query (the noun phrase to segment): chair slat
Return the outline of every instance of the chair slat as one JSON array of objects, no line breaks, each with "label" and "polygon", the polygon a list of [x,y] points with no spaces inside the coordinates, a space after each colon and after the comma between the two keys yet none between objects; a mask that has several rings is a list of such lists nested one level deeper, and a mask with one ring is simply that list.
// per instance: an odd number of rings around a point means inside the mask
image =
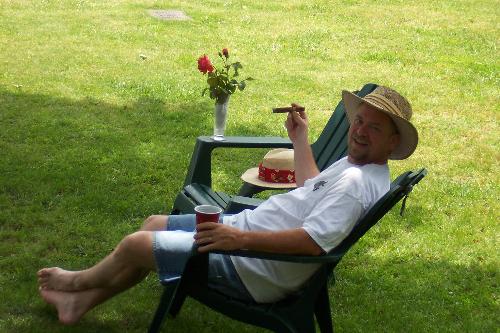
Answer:
[{"label": "chair slat", "polygon": [[199,184],[192,184],[185,187],[185,191],[186,193],[197,205],[202,204],[213,205],[221,207],[220,205],[220,201],[218,201],[208,193],[205,191],[203,189]]},{"label": "chair slat", "polygon": [[336,161],[343,157],[347,148],[347,135],[349,126],[347,120],[344,116],[344,120],[339,124],[336,129],[331,135],[330,140],[330,144],[327,143],[319,156],[316,157],[318,167],[322,171],[327,168]]}]

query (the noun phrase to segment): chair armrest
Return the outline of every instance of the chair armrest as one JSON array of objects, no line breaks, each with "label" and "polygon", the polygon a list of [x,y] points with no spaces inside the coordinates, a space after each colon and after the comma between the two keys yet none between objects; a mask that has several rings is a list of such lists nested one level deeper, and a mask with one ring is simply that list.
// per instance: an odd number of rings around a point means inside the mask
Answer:
[{"label": "chair armrest", "polygon": [[214,148],[223,147],[250,148],[257,148],[292,147],[292,143],[288,138],[276,137],[259,137],[237,136],[226,136],[224,141],[215,141],[209,136],[201,136],[197,138],[197,141],[203,142],[205,146],[210,146]]},{"label": "chair armrest", "polygon": [[264,200],[254,198],[250,198],[242,196],[233,196],[229,202],[224,212],[224,213],[229,214],[235,214],[240,212],[244,210],[245,209],[254,209],[261,204]]},{"label": "chair armrest", "polygon": [[330,263],[339,261],[343,257],[344,253],[332,253],[321,255],[316,256],[308,255],[292,255],[263,252],[244,250],[225,251],[219,250],[215,250],[211,253],[225,254],[226,255],[243,257],[254,258],[287,262],[291,262],[308,264],[313,263]]},{"label": "chair armrest", "polygon": [[211,187],[211,157],[212,151],[216,148],[292,148],[292,144],[290,140],[286,138],[276,137],[225,137],[226,141],[214,141],[211,137],[205,136],[201,136],[197,138],[189,168],[184,184],[184,186],[194,183],[199,183]]}]

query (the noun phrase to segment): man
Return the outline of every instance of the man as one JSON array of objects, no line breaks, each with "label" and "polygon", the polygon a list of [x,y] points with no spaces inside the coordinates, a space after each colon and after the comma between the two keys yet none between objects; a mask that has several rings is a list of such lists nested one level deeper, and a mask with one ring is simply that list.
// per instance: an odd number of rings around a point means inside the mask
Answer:
[{"label": "man", "polygon": [[[406,99],[393,90],[385,87],[379,87],[362,99],[344,90],[343,97],[350,125],[348,136],[348,155],[320,173],[315,163],[308,140],[308,124],[305,112],[290,112],[285,124],[295,151],[295,175],[298,188],[288,193],[273,196],[253,211],[246,210],[239,214],[224,217],[220,223],[205,223],[195,226],[194,215],[170,216],[152,216],[147,219],[141,230],[125,237],[111,254],[96,265],[83,271],[67,271],[56,267],[41,269],[38,273],[41,297],[48,303],[56,307],[61,322],[67,324],[75,323],[89,310],[116,294],[138,283],[151,271],[156,270],[161,278],[171,267],[176,260],[172,250],[177,242],[195,242],[200,253],[216,249],[228,250],[241,249],[293,254],[318,255],[330,251],[346,237],[359,219],[390,187],[387,159],[403,159],[411,155],[415,149],[418,141],[417,131],[410,122],[411,108]],[[270,302],[275,301],[298,289],[314,272],[318,266],[220,255],[210,253],[209,258],[209,286],[237,298],[259,302]]]}]

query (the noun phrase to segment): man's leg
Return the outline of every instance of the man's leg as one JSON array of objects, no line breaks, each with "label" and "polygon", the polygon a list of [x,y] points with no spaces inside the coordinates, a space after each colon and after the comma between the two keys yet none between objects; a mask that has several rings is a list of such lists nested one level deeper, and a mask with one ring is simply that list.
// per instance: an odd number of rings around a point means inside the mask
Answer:
[{"label": "man's leg", "polygon": [[[92,278],[98,273],[102,273],[113,274],[114,282],[123,280],[132,271],[140,270],[148,272],[155,268],[154,261],[152,254],[152,231],[156,231],[165,230],[168,217],[160,215],[154,215],[146,219],[139,232],[127,236],[120,242],[115,250],[103,260],[92,268],[82,271],[67,271],[57,267],[41,269],[38,273],[40,287],[45,288],[64,291],[78,291],[96,287],[101,287],[101,281]],[[101,280],[109,278],[106,274]],[[125,266],[122,260],[126,259]],[[116,264],[122,264],[118,268]],[[140,267],[145,264],[147,267]],[[138,262],[138,266],[133,264]],[[111,285],[113,281],[108,281]]]},{"label": "man's leg", "polygon": [[46,302],[55,306],[58,312],[59,318],[62,323],[69,324],[77,322],[85,313],[94,307],[120,292],[131,287],[139,282],[152,270],[156,269],[152,246],[152,231],[159,230],[166,230],[167,216],[150,216],[145,222],[140,231],[127,236],[120,242],[115,250],[98,264],[86,270],[77,272],[67,271],[57,268],[46,268],[39,271],[40,294]]},{"label": "man's leg", "polygon": [[150,215],[144,222],[140,230],[141,231],[161,231],[166,230],[168,221],[168,216],[166,215]]}]

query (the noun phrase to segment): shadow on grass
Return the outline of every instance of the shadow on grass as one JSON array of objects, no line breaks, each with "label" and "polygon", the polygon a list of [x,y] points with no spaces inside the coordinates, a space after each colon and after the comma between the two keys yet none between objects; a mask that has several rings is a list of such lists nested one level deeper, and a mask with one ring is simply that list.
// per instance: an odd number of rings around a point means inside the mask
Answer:
[{"label": "shadow on grass", "polygon": [[[167,104],[153,99],[141,98],[127,105],[113,105],[92,99],[76,100],[40,95],[8,92],[0,87],[1,122],[0,144],[2,155],[0,167],[3,176],[0,181],[6,207],[34,206],[43,211],[53,210],[60,206],[75,207],[81,212],[114,212],[116,217],[136,217],[168,208],[158,206],[157,196],[169,202],[182,183],[196,137],[212,130],[209,103],[189,103]],[[137,201],[137,193],[148,193],[141,200]],[[136,196],[134,202],[125,199]]]},{"label": "shadow on grass", "polygon": [[[82,215],[91,212],[115,212],[114,216],[130,218],[141,217],[152,212],[169,211],[169,207],[159,207],[159,202],[154,199],[160,197],[171,203],[184,178],[197,136],[211,134],[213,125],[212,120],[213,106],[211,102],[166,104],[160,100],[144,97],[123,105],[114,105],[90,98],[79,100],[9,91],[0,86],[1,122],[0,144],[4,157],[0,163],[0,169],[4,175],[0,181],[8,206],[35,205],[43,211],[72,207],[76,207]],[[261,129],[237,124],[230,131],[238,135],[255,136],[263,135]],[[245,158],[245,153],[238,153],[234,157],[234,150],[221,150],[221,156],[234,159]],[[120,200],[121,198],[134,197],[137,193],[150,193],[138,201]],[[249,163],[256,164],[260,155]],[[239,163],[226,163],[232,166]]]},{"label": "shadow on grass", "polygon": [[[330,287],[330,291],[335,329],[340,332],[399,332],[403,331],[416,332],[494,332],[499,323],[496,315],[498,307],[493,296],[496,290],[484,288],[485,285],[494,286],[499,272],[493,267],[468,267],[443,261],[423,258],[378,260],[368,255],[361,255],[354,258],[347,258],[337,269],[337,283]],[[64,327],[57,323],[55,312],[49,309],[38,300],[24,305],[18,304],[16,308],[23,308],[22,312],[10,310],[6,312],[7,318],[15,316],[17,320],[9,321],[9,332],[37,332],[37,328],[41,327],[51,332],[119,332],[125,330],[131,332],[143,332],[149,324],[160,296],[160,288],[143,288],[142,292],[133,291],[124,293],[112,304],[91,313],[75,327]],[[231,320],[193,301],[188,301],[176,319],[167,318],[163,331],[182,332],[219,332],[238,331],[259,332],[264,331]]]},{"label": "shadow on grass", "polygon": [[500,323],[497,316],[498,306],[495,296],[498,277],[498,269],[494,267],[472,267],[435,259],[418,257],[412,258],[395,258],[387,260],[379,260],[368,255],[361,255],[354,258],[347,257],[337,270],[337,283],[330,290],[334,307],[334,318],[337,328],[347,332],[361,331],[426,332],[494,332]]},{"label": "shadow on grass", "polygon": [[[0,269],[5,272],[0,278],[0,283],[4,304],[0,306],[0,330],[16,332],[60,331],[103,332],[123,331],[124,327],[136,328],[138,320],[141,333],[154,309],[144,310],[152,296],[140,297],[132,316],[115,315],[100,322],[92,313],[76,327],[64,328],[58,324],[53,312],[44,305],[37,295],[35,272],[41,267],[56,265],[72,269],[79,269],[95,263],[110,251],[123,234],[136,230],[139,221],[151,214],[169,212],[174,196],[181,187],[197,136],[211,134],[213,105],[209,102],[166,104],[159,100],[148,98],[140,98],[124,105],[116,105],[89,98],[79,100],[13,91],[0,87],[0,148],[2,155],[0,162],[0,258]],[[235,129],[246,135],[258,135],[258,129]]]}]

